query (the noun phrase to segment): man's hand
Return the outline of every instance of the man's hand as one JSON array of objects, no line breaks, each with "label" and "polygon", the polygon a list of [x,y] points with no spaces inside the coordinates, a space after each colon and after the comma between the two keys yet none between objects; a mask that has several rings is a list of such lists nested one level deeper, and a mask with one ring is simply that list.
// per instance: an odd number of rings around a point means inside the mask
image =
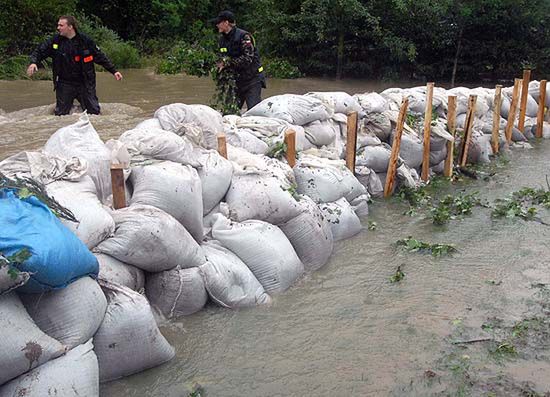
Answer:
[{"label": "man's hand", "polygon": [[30,78],[38,69],[38,68],[36,64],[33,63],[29,65],[27,69],[27,74]]},{"label": "man's hand", "polygon": [[123,78],[122,74],[119,72],[115,72],[114,75],[115,79],[118,81],[122,80]]},{"label": "man's hand", "polygon": [[225,63],[222,61],[217,61],[216,64],[218,72],[221,72],[225,67]]}]

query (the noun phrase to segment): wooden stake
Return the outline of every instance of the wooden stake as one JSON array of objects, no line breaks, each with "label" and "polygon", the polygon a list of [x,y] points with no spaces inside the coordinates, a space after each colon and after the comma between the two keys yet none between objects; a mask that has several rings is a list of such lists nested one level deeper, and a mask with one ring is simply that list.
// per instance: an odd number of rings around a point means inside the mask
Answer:
[{"label": "wooden stake", "polygon": [[347,130],[346,153],[346,165],[351,172],[355,174],[356,155],[357,137],[357,129],[358,115],[355,111],[348,114],[347,119]]},{"label": "wooden stake", "polygon": [[[448,99],[447,127],[449,133],[452,135],[453,139],[455,138],[456,126],[456,120],[457,96],[449,96]],[[444,169],[444,176],[448,177],[452,176],[453,165],[454,151],[454,140],[447,142],[447,156],[445,160]]]},{"label": "wooden stake", "polygon": [[110,172],[111,172],[112,193],[113,197],[113,208],[118,209],[126,207],[125,183],[124,178],[124,167],[119,164],[111,164]]},{"label": "wooden stake", "polygon": [[495,89],[494,104],[493,115],[492,138],[491,142],[493,153],[496,154],[499,152],[499,141],[500,119],[500,114],[502,102],[502,85],[496,85]]},{"label": "wooden stake", "polygon": [[546,88],[547,80],[541,80],[540,83],[539,95],[538,108],[537,119],[537,123],[536,138],[543,138],[543,127],[545,106],[546,94]]},{"label": "wooden stake", "polygon": [[296,132],[291,129],[289,129],[285,132],[285,136],[284,140],[287,147],[286,152],[286,157],[288,165],[292,168],[296,165]]},{"label": "wooden stake", "polygon": [[218,151],[220,155],[226,159],[227,159],[227,149],[226,138],[225,134],[221,133],[217,136]]},{"label": "wooden stake", "polygon": [[515,122],[517,106],[518,102],[518,96],[521,83],[521,79],[515,78],[514,85],[512,97],[512,101],[510,106],[508,118],[506,127],[505,132],[506,140],[509,145],[511,144],[512,130]]},{"label": "wooden stake", "polygon": [[429,170],[430,140],[431,125],[432,111],[433,93],[434,83],[430,82],[431,83],[427,83],[426,104],[424,122],[424,132],[423,159],[421,176],[423,181],[428,181],[429,175]]},{"label": "wooden stake", "polygon": [[384,197],[390,197],[393,191],[397,168],[397,162],[400,150],[400,145],[407,111],[408,103],[408,98],[404,98],[402,103],[397,122],[396,131],[394,136],[390,159],[387,174],[384,191]]},{"label": "wooden stake", "polygon": [[462,141],[462,145],[460,160],[459,164],[462,168],[467,164],[467,157],[472,133],[472,129],[474,120],[477,99],[477,95],[470,95],[469,98],[467,114],[465,122],[464,136]]},{"label": "wooden stake", "polygon": [[523,133],[524,131],[524,127],[526,111],[528,93],[531,70],[523,70],[523,75],[521,93],[520,109],[518,125],[518,129]]}]

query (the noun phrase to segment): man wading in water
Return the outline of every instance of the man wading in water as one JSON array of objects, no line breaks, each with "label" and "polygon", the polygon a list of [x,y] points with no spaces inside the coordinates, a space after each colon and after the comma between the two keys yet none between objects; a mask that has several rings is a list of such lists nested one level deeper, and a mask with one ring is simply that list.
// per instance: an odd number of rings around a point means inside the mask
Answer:
[{"label": "man wading in water", "polygon": [[220,71],[225,68],[231,71],[235,76],[239,109],[246,102],[248,110],[250,109],[261,101],[261,89],[266,87],[258,49],[254,46],[254,40],[251,34],[246,31],[236,27],[234,14],[229,11],[222,11],[217,17],[211,20],[217,28],[219,33],[221,33],[219,41],[220,56],[225,58],[217,62],[217,66]]},{"label": "man wading in water", "polygon": [[30,64],[27,69],[27,75],[32,76],[38,69],[37,65],[50,56],[53,61],[53,80],[56,93],[56,100],[55,115],[68,115],[76,98],[84,109],[90,114],[100,114],[100,108],[96,92],[96,77],[94,65],[96,63],[102,66],[108,71],[112,73],[117,81],[122,80],[122,75],[89,37],[78,32],[76,19],[72,16],[60,16],[57,26],[58,33],[41,44],[30,56]]}]

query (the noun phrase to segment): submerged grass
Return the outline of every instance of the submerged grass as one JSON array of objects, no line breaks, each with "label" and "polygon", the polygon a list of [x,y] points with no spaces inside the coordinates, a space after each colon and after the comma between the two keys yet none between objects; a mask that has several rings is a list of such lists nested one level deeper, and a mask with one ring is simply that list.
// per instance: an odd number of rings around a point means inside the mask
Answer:
[{"label": "submerged grass", "polygon": [[435,257],[439,257],[452,254],[459,251],[452,245],[448,244],[440,244],[438,243],[432,244],[415,239],[410,236],[405,239],[398,240],[396,243],[397,246],[403,246],[408,252],[412,252],[429,253]]}]

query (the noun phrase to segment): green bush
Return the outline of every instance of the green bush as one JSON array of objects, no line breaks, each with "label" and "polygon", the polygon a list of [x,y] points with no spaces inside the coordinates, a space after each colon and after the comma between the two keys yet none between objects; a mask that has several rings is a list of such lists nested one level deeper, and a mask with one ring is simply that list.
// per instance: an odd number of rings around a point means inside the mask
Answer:
[{"label": "green bush", "polygon": [[298,67],[292,64],[288,60],[281,58],[268,58],[263,60],[263,64],[265,72],[268,77],[285,79],[289,79],[298,78],[303,76]]},{"label": "green bush", "polygon": [[[11,57],[1,63],[0,64],[0,79],[5,80],[28,79],[26,72],[28,64],[28,57],[21,55],[17,56]],[[49,70],[40,69],[38,73],[33,76],[33,79],[42,80],[51,80],[52,76]]]},{"label": "green bush", "polygon": [[156,69],[156,72],[162,74],[175,74],[183,72],[187,74],[201,77],[202,76],[208,76],[217,59],[216,53],[212,50],[203,47],[190,45],[186,43],[180,43],[171,50],[167,57],[161,60]]}]

